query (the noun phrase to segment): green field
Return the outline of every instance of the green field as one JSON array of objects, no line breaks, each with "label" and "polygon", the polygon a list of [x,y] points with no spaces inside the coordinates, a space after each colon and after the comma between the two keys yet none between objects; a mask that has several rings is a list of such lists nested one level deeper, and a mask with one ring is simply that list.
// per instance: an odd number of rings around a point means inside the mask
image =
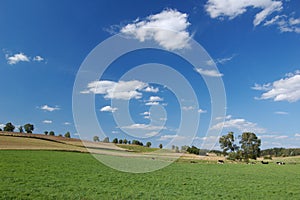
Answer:
[{"label": "green field", "polygon": [[176,162],[164,169],[149,173],[143,174],[135,174],[120,172],[107,167],[96,160],[92,155],[85,153],[50,151],[8,150],[0,150],[0,198],[3,199],[299,199],[300,195],[300,164],[292,165],[278,166],[274,164],[265,165],[227,164],[223,165],[211,164],[196,164]]}]

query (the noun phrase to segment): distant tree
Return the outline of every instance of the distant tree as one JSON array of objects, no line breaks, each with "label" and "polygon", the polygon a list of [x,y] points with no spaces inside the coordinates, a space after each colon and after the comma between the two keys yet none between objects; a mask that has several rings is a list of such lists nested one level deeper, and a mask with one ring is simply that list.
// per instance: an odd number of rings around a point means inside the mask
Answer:
[{"label": "distant tree", "polygon": [[177,146],[175,146],[175,152],[178,153],[179,153],[179,147]]},{"label": "distant tree", "polygon": [[3,131],[1,127],[0,130],[1,131]]},{"label": "distant tree", "polygon": [[67,132],[64,136],[64,137],[68,138],[72,137],[71,136],[70,132]]},{"label": "distant tree", "polygon": [[94,142],[100,142],[100,140],[98,136],[94,136],[93,139]]},{"label": "distant tree", "polygon": [[62,137],[62,134],[57,135],[60,137]]},{"label": "distant tree", "polygon": [[50,131],[49,134],[51,136],[55,136],[55,135],[54,131]]},{"label": "distant tree", "polygon": [[175,150],[175,145],[172,145],[171,149],[172,147],[172,150]]},{"label": "distant tree", "polygon": [[120,143],[118,144],[120,144],[124,143],[123,142],[122,138],[121,140],[120,138],[118,142]]},{"label": "distant tree", "polygon": [[131,141],[129,139],[128,144],[131,144]]},{"label": "distant tree", "polygon": [[241,148],[244,160],[248,161],[249,157],[251,159],[255,159],[260,156],[260,152],[261,140],[259,139],[258,138],[255,133],[248,132],[244,132],[240,137],[239,135],[240,140]]},{"label": "distant tree", "polygon": [[118,139],[116,138],[114,138],[112,142],[116,144],[118,143]]},{"label": "distant tree", "polygon": [[4,128],[4,131],[11,132],[13,132],[15,128],[15,126],[10,122],[6,124]]},{"label": "distant tree", "polygon": [[191,146],[193,147],[188,147],[187,150],[187,152],[194,154],[199,155],[200,149],[195,146]]},{"label": "distant tree", "polygon": [[103,140],[104,143],[109,143],[109,137],[105,137]]},{"label": "distant tree", "polygon": [[128,142],[129,141],[125,138],[123,141],[124,144],[127,144]]},{"label": "distant tree", "polygon": [[47,135],[48,135],[49,132],[48,131],[44,131],[44,134]]},{"label": "distant tree", "polygon": [[185,145],[183,146],[181,146],[181,150],[182,152],[186,152],[189,146]]},{"label": "distant tree", "polygon": [[32,133],[32,132],[34,129],[34,125],[32,124],[28,124],[30,123],[26,124],[25,123],[24,128],[27,133]]},{"label": "distant tree", "polygon": [[21,126],[17,129],[19,129],[19,133],[23,133],[24,132],[23,127],[24,126]]},{"label": "distant tree", "polygon": [[151,147],[152,143],[151,142],[147,142],[146,145],[146,147]]},{"label": "distant tree", "polygon": [[163,147],[163,145],[161,144],[159,144],[159,148],[162,149]]}]

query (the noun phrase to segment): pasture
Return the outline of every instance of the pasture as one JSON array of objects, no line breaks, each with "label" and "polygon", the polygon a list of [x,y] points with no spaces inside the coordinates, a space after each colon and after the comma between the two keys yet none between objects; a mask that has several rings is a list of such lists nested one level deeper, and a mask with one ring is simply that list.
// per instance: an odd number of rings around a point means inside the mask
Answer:
[{"label": "pasture", "polygon": [[238,164],[226,164],[222,165],[203,163],[176,162],[165,168],[154,172],[143,174],[135,174],[120,172],[112,169],[102,164],[91,155],[86,153],[55,151],[39,150],[0,150],[0,193],[1,199],[299,199],[300,195],[300,164],[288,164],[284,166],[279,166],[273,163],[266,165],[258,164],[254,165]]}]

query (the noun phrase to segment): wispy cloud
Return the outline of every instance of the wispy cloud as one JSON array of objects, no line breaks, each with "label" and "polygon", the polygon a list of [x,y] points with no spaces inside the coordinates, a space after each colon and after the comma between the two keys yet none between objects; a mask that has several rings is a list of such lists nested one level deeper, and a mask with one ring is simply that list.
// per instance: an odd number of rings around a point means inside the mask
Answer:
[{"label": "wispy cloud", "polygon": [[208,0],[205,6],[205,8],[207,12],[210,16],[212,18],[228,17],[230,20],[234,18],[247,12],[247,9],[251,8],[261,9],[261,11],[256,14],[254,19],[253,22],[254,26],[256,26],[260,24],[270,15],[274,12],[276,11],[280,11],[283,9],[283,5],[281,1],[271,0],[237,0],[239,1],[231,0]]},{"label": "wispy cloud", "polygon": [[264,23],[264,26],[277,26],[277,27],[282,33],[287,32],[294,32],[300,34],[300,18],[295,18],[292,16],[282,15],[278,15],[269,20]]},{"label": "wispy cloud", "polygon": [[142,42],[146,40],[152,40],[154,41],[164,48],[168,50],[174,50],[188,48],[189,46],[190,34],[187,29],[190,24],[188,21],[188,16],[186,13],[182,13],[176,10],[170,9],[166,9],[168,10],[164,10],[160,13],[148,16],[143,20],[137,19],[132,23],[128,24],[121,28],[120,32],[125,35],[133,37],[137,39]]},{"label": "wispy cloud", "polygon": [[23,53],[16,53],[18,54],[11,55],[11,56],[7,54],[5,56],[8,64],[11,65],[18,64],[16,63],[23,62],[28,62],[30,61],[28,56]]},{"label": "wispy cloud", "polygon": [[222,77],[223,75],[223,74],[214,69],[209,69],[195,68],[195,71],[204,76],[215,77]]},{"label": "wispy cloud", "polygon": [[280,115],[288,115],[289,113],[288,112],[280,111],[276,111],[275,114]]},{"label": "wispy cloud", "polygon": [[48,124],[52,124],[53,121],[51,120],[44,120],[43,123]]}]

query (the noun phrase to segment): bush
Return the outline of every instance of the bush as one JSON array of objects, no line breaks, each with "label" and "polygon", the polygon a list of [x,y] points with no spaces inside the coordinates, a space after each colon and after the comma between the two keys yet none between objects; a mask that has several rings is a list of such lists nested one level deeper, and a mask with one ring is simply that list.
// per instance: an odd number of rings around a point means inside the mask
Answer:
[{"label": "bush", "polygon": [[69,138],[71,137],[70,132],[67,132],[64,136],[64,137]]},{"label": "bush", "polygon": [[112,142],[116,144],[118,143],[118,139],[116,138],[114,138]]},{"label": "bush", "polygon": [[54,131],[50,131],[49,134],[51,136],[55,136],[55,135]]},{"label": "bush", "polygon": [[104,143],[109,143],[109,137],[105,137],[103,140]]},{"label": "bush", "polygon": [[152,143],[151,145],[151,142],[147,142],[146,145],[147,147],[151,147]]},{"label": "bush", "polygon": [[264,156],[263,158],[266,160],[272,160],[272,156]]}]

